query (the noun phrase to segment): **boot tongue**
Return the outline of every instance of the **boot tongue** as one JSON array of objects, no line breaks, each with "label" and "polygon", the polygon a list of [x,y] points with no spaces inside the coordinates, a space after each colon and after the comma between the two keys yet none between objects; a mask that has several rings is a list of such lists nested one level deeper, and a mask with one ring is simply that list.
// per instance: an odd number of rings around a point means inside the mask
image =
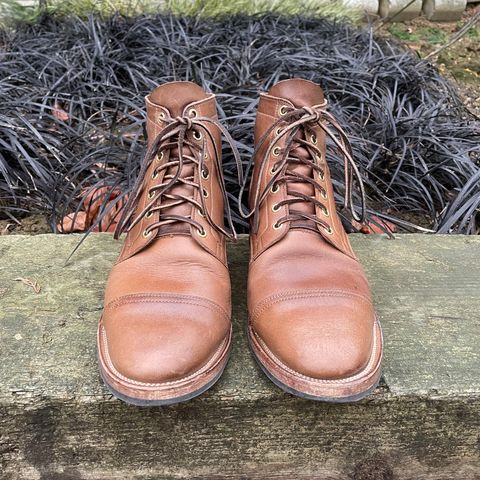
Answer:
[{"label": "boot tongue", "polygon": [[324,96],[322,88],[318,85],[310,81],[302,79],[290,79],[279,82],[269,90],[268,94],[276,97],[283,98],[290,101],[295,107],[299,108],[307,106],[312,106],[321,104],[324,100]]},{"label": "boot tongue", "polygon": [[204,90],[199,86],[191,82],[175,82],[162,85],[153,90],[148,97],[150,102],[168,109],[172,117],[181,116],[185,108],[190,104],[204,99],[208,97]]},{"label": "boot tongue", "polygon": [[[159,86],[151,92],[148,98],[151,103],[166,108],[170,113],[171,117],[182,116],[184,111],[191,103],[206,99],[208,96],[202,88],[195,84],[190,82],[174,82]],[[188,234],[190,230],[189,225],[185,222],[174,222],[161,226],[158,230],[158,235],[166,235],[176,233]],[[184,202],[179,205],[165,208],[161,211],[163,215],[173,215],[185,217],[191,217],[192,205],[186,202]],[[184,196],[182,197],[194,197],[194,187],[185,184],[181,182],[178,182],[167,191],[166,194]],[[180,175],[181,178],[192,178],[194,174],[194,166],[185,158],[183,159],[188,164],[183,166]],[[178,159],[178,151],[175,147],[171,152],[169,161]],[[177,170],[177,166],[166,169],[165,175],[173,176]],[[160,202],[165,205],[175,201],[164,196]],[[188,147],[183,147],[183,155],[191,155],[192,153]]]},{"label": "boot tongue", "polygon": [[[312,82],[301,79],[293,79],[280,82],[273,86],[267,94],[288,100],[297,108],[308,106],[320,105],[324,100],[323,92],[320,86]],[[301,159],[305,159],[307,164],[290,163],[288,169],[304,176],[313,178],[313,169],[308,166],[308,162],[312,160],[307,150],[304,147],[298,146],[290,151],[290,156]],[[315,191],[313,186],[307,182],[298,181],[300,182],[289,182],[287,185],[287,198],[296,198],[288,193],[290,192],[298,192],[311,197],[315,197]],[[315,215],[315,207],[313,203],[309,202],[300,202],[290,205],[290,213],[300,212],[311,215]],[[293,221],[290,225],[294,228],[316,228],[315,222],[305,219]],[[301,128],[295,137],[305,140],[305,134]]]}]

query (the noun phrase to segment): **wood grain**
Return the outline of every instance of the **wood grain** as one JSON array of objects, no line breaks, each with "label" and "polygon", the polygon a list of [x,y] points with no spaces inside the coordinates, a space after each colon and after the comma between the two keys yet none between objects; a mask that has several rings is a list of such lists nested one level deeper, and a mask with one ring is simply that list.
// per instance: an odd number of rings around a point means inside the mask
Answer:
[{"label": "wood grain", "polygon": [[[480,237],[400,235],[393,241],[380,236],[352,236],[353,245],[368,273],[385,336],[384,380],[373,396],[355,405],[329,405],[297,399],[276,389],[260,372],[247,349],[245,335],[246,315],[245,290],[248,249],[246,237],[229,250],[234,296],[235,344],[231,360],[222,379],[211,391],[190,403],[166,408],[143,409],[125,405],[111,397],[100,382],[96,365],[95,330],[102,307],[103,287],[121,245],[106,234],[92,235],[67,266],[63,264],[80,237],[44,235],[34,237],[8,236],[0,238],[0,480],[167,479],[351,479],[360,480],[453,479],[472,480],[480,478],[480,332]],[[38,282],[40,293],[16,278],[23,278]]]}]

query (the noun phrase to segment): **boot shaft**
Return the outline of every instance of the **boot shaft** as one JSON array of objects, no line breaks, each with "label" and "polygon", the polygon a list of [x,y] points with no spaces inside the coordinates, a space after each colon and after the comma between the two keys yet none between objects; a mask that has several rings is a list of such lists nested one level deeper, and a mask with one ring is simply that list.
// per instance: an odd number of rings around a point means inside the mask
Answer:
[{"label": "boot shaft", "polygon": [[183,235],[190,236],[205,249],[225,262],[224,213],[225,204],[221,154],[221,132],[218,125],[215,95],[206,93],[202,88],[192,82],[171,82],[158,87],[146,97],[147,118],[146,123],[148,149],[137,181],[131,193],[126,209],[126,220],[123,226],[128,232],[121,258],[125,259],[144,249],[158,238],[167,235]]},{"label": "boot shaft", "polygon": [[355,258],[341,221],[336,211],[333,187],[329,167],[327,163],[326,134],[327,123],[326,114],[326,104],[322,90],[318,85],[306,80],[294,79],[280,82],[260,97],[255,128],[255,154],[249,200],[251,211],[256,210],[252,217],[251,232],[252,253],[254,258],[286,236],[291,229],[300,229],[312,231],[349,256]]}]

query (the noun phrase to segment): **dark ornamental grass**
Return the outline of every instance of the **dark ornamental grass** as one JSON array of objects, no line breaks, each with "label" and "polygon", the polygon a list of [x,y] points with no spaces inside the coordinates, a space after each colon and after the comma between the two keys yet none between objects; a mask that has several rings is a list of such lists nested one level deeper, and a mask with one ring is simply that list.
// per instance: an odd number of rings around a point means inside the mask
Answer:
[{"label": "dark ornamental grass", "polygon": [[[226,122],[246,165],[252,152],[253,125],[259,93],[279,80],[296,76],[318,81],[324,87],[332,111],[348,133],[367,190],[370,213],[396,224],[400,231],[415,231],[427,228],[440,233],[479,233],[480,224],[480,122],[463,107],[454,87],[429,64],[399,46],[373,37],[368,31],[328,20],[270,15],[257,17],[238,16],[212,20],[166,16],[80,20],[76,18],[59,21],[47,17],[37,25],[20,27],[16,32],[0,32],[0,214],[18,218],[29,212],[44,212],[51,215],[52,226],[64,215],[80,207],[80,200],[93,188],[106,185],[127,193],[134,181],[144,147],[144,96],[161,82],[189,79],[218,95],[221,118]],[[226,148],[224,159],[227,186],[234,211],[238,187],[231,153]],[[333,153],[329,161],[334,175],[339,205],[343,200],[343,166]],[[238,231],[245,231],[246,224],[234,213]]]}]

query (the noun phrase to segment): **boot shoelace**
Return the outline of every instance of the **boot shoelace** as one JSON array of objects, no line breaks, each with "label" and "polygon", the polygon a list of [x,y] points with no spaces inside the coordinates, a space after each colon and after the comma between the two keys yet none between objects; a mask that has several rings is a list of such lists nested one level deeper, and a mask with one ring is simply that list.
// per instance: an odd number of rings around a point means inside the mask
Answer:
[{"label": "boot shoelace", "polygon": [[[200,236],[205,236],[206,232],[202,225],[189,216],[161,213],[166,209],[178,206],[186,203],[197,209],[213,228],[230,239],[237,239],[234,227],[223,175],[221,160],[213,137],[207,127],[209,125],[216,126],[224,136],[233,154],[237,167],[238,181],[243,185],[243,175],[240,156],[232,138],[224,126],[216,119],[208,117],[199,117],[195,110],[191,109],[189,113],[193,116],[161,117],[167,124],[159,133],[145,153],[140,171],[115,232],[115,238],[119,237],[121,233],[128,232],[145,217],[150,217],[155,212],[159,212],[159,220],[148,226],[143,233],[144,237],[148,237],[162,226],[174,223],[187,223],[196,228]],[[214,161],[219,177],[219,182],[222,193],[229,230],[219,225],[213,220],[204,200],[208,193],[201,181],[208,179],[210,173],[205,163],[207,156],[207,137],[214,145]],[[158,166],[152,173],[153,181],[160,176],[161,172],[165,171],[162,182],[149,188],[147,195],[149,202],[138,214],[134,215],[137,208],[146,174],[154,161],[162,159],[166,151],[173,151],[177,152],[163,164]],[[189,196],[169,192],[174,187],[180,184],[191,187],[195,190],[200,190],[200,202]],[[194,166],[192,175],[182,176],[183,167]],[[201,144],[188,141],[187,134],[190,130],[196,141],[204,140]],[[183,152],[186,146],[191,154]],[[199,180],[195,181],[195,172]],[[167,200],[164,204],[161,198]]]},{"label": "boot shoelace", "polygon": [[[288,183],[308,182],[326,200],[328,191],[314,179],[295,171],[289,170],[290,165],[305,165],[318,173],[322,181],[326,173],[316,161],[321,159],[322,153],[317,144],[317,139],[312,127],[318,125],[332,141],[344,159],[345,183],[345,208],[350,208],[353,218],[362,223],[365,219],[365,193],[363,183],[358,168],[355,163],[351,147],[347,135],[332,115],[326,111],[326,99],[322,104],[311,107],[295,108],[285,105],[280,109],[281,117],[273,123],[259,141],[249,162],[245,176],[245,181],[242,185],[238,199],[238,206],[241,216],[246,219],[253,217],[253,230],[257,233],[259,224],[259,209],[270,192],[275,193],[279,190],[279,184],[283,182],[287,184],[287,192],[290,197],[277,203],[272,207],[275,212],[284,205],[291,205],[302,202],[307,202],[319,207],[328,215],[327,207],[316,198],[297,191],[288,190]],[[256,154],[274,130],[274,137],[260,162],[258,180],[254,191],[253,206],[250,211],[245,212],[242,205],[242,201],[248,177]],[[311,221],[325,229],[329,233],[334,233],[330,226],[314,214],[289,209],[289,213],[277,221],[273,228],[278,229],[283,223],[301,220]],[[260,191],[260,182],[271,154],[280,158],[270,171],[272,177],[262,191]],[[352,191],[354,174],[359,187],[361,196],[361,215],[357,214],[353,204]],[[294,155],[294,150],[299,147],[303,147],[309,154],[307,158],[302,158]],[[285,145],[283,149],[276,145],[282,137],[286,137]],[[304,138],[300,138],[298,134],[302,129],[304,133]]]}]

